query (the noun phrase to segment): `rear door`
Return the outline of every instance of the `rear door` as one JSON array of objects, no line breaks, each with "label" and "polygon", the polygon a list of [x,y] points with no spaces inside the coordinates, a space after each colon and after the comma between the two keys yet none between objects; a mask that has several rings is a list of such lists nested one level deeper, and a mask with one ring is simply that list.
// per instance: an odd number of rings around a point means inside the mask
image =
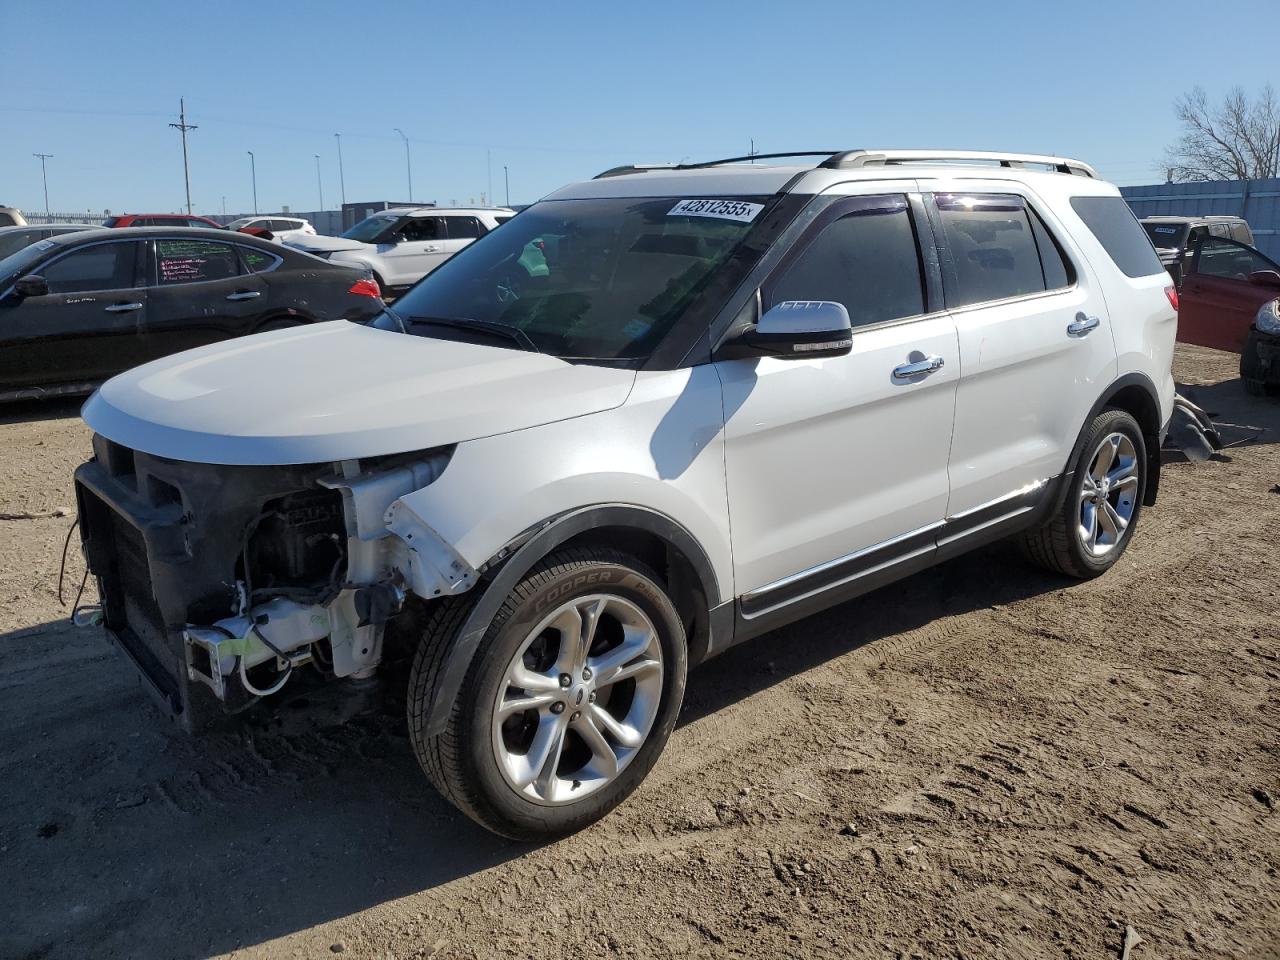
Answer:
[{"label": "rear door", "polygon": [[136,240],[99,242],[56,253],[29,272],[46,278],[51,292],[46,296],[18,299],[10,293],[0,303],[0,388],[97,382],[147,359],[144,350],[147,295],[141,284],[141,243]]},{"label": "rear door", "polygon": [[233,243],[206,239],[173,237],[155,239],[150,245],[147,350],[151,359],[251,332],[268,310],[268,288],[262,278],[246,270]]},{"label": "rear door", "polygon": [[484,229],[475,216],[467,216],[456,215],[445,217],[447,232],[447,239],[445,243],[445,254],[441,262],[455,254],[480,237],[484,233]]},{"label": "rear door", "polygon": [[1061,474],[1090,408],[1116,374],[1116,352],[1102,290],[1084,257],[1070,243],[1066,232],[1027,186],[1013,181],[938,180],[920,182],[940,240],[947,307],[957,327],[961,370],[950,459],[949,538],[961,538],[986,525],[1028,511],[1045,482]]},{"label": "rear door", "polygon": [[[843,192],[862,191],[862,195],[834,198],[761,289],[761,309],[789,300],[832,300],[845,304],[853,325],[853,349],[847,356],[807,359],[755,358],[716,361],[723,388],[726,472],[736,588],[746,617],[760,616],[828,589],[840,589],[872,573],[929,552],[947,504],[947,462],[959,369],[955,329],[929,285],[920,246],[932,246],[922,212],[910,204],[914,180],[845,184]],[[907,364],[936,364],[928,372],[906,374]]]},{"label": "rear door", "polygon": [[1241,351],[1259,307],[1280,295],[1280,279],[1272,282],[1249,281],[1250,275],[1271,272],[1280,277],[1280,267],[1253,247],[1232,240],[1211,235],[1197,246],[1179,297],[1178,340],[1235,352]]},{"label": "rear door", "polygon": [[383,278],[388,285],[400,287],[410,285],[437,267],[446,257],[447,233],[443,218],[438,216],[409,217],[397,231],[397,239],[392,243],[379,246],[383,261],[388,266],[388,275]]}]

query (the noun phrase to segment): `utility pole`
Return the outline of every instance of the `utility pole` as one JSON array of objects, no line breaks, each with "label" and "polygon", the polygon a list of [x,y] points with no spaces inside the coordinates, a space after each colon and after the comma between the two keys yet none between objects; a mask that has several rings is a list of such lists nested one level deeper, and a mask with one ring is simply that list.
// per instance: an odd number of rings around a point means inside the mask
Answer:
[{"label": "utility pole", "polygon": [[224,194],[221,198],[221,211],[223,216],[227,215],[226,214],[226,199]]},{"label": "utility pole", "polygon": [[50,218],[50,209],[48,197],[47,182],[46,163],[47,159],[51,159],[54,155],[42,153],[35,153],[33,156],[40,159],[42,170],[42,178],[44,190],[44,196],[46,211],[46,218]]},{"label": "utility pole", "polygon": [[[754,138],[749,138],[750,147],[749,152],[749,156],[753,158],[755,157]],[[750,162],[754,164],[754,158]]]},{"label": "utility pole", "polygon": [[487,201],[489,205],[493,205],[492,171],[491,158],[491,150],[486,148],[487,182]]},{"label": "utility pole", "polygon": [[346,203],[345,194],[345,183],[341,145],[340,133],[335,133],[334,135],[337,142],[337,150],[340,178],[340,183],[341,201],[344,207]]},{"label": "utility pole", "polygon": [[509,179],[507,164],[503,166],[504,174],[505,198],[505,205],[510,208]]},{"label": "utility pole", "polygon": [[406,164],[408,181],[409,201],[413,202],[412,178],[410,146],[407,136],[398,128],[393,128],[396,133],[401,137],[404,143],[406,154]]},{"label": "utility pole", "polygon": [[253,211],[256,216],[259,212],[256,190],[256,163],[253,151],[247,151],[249,157],[251,162],[251,172],[253,196]]},{"label": "utility pole", "polygon": [[186,210],[189,216],[192,212],[192,207],[190,193],[188,156],[186,131],[198,129],[196,125],[187,124],[185,120],[185,99],[180,97],[180,121],[176,123],[169,123],[170,127],[178,129],[181,134],[183,153],[184,177],[186,192]]},{"label": "utility pole", "polygon": [[321,173],[321,166],[319,153],[314,156],[316,162],[317,182],[319,197],[319,210],[324,211],[323,191]]}]

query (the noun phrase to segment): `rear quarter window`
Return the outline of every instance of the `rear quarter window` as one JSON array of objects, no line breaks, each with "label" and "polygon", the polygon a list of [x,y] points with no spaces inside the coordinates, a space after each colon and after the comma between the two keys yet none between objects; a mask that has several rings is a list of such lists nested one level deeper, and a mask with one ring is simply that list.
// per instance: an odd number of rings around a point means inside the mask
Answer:
[{"label": "rear quarter window", "polygon": [[1115,264],[1126,276],[1133,278],[1150,276],[1162,273],[1164,269],[1148,236],[1122,197],[1079,196],[1070,198],[1071,206],[1102,246]]}]

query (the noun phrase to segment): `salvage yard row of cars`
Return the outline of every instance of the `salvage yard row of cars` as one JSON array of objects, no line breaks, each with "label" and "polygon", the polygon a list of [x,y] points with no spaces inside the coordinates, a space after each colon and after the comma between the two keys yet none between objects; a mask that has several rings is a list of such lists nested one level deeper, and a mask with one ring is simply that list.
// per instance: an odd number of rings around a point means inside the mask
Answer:
[{"label": "salvage yard row of cars", "polygon": [[341,238],[318,237],[308,221],[275,216],[242,218],[225,229],[212,221],[181,215],[126,214],[110,218],[103,228],[85,224],[0,226],[0,401],[63,394],[86,393],[112,375],[161,356],[223,339],[306,323],[340,319],[363,322],[381,311],[383,293],[405,290],[459,250],[514,215],[507,209],[443,210],[424,208],[386,211],[357,224]]}]

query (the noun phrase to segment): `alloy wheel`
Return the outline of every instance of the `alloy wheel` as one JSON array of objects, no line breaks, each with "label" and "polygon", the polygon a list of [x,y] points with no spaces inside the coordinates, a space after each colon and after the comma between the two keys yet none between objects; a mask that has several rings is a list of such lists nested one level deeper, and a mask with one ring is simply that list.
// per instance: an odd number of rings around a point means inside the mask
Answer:
[{"label": "alloy wheel", "polygon": [[1095,450],[1080,490],[1080,506],[1077,533],[1086,552],[1097,558],[1105,557],[1119,545],[1134,515],[1140,478],[1138,457],[1133,441],[1123,433],[1115,432],[1103,438]]},{"label": "alloy wheel", "polygon": [[528,634],[505,671],[492,714],[493,747],[504,779],[517,793],[539,804],[558,805],[577,801],[614,781],[642,748],[657,715],[662,696],[663,660],[661,640],[649,617],[636,604],[611,593],[574,598],[555,609]]}]

